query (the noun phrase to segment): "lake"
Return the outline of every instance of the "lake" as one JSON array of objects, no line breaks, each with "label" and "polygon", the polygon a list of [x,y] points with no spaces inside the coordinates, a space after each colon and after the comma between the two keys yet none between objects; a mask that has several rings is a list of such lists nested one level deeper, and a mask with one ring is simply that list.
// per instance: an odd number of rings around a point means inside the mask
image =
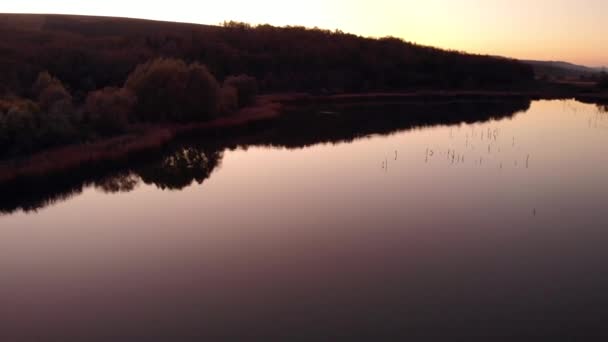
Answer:
[{"label": "lake", "polygon": [[603,107],[571,101],[530,101],[511,105],[479,105],[447,104],[440,108],[423,108],[376,108],[350,114],[335,108],[314,112],[318,124],[306,126],[301,119],[249,128],[248,132],[230,132],[230,138],[179,142],[156,155],[120,165],[21,183],[0,194],[0,335],[5,340],[186,340],[195,338],[250,340],[326,340],[394,337],[509,340],[523,338],[607,336],[603,328],[608,312],[608,178],[608,114]]}]

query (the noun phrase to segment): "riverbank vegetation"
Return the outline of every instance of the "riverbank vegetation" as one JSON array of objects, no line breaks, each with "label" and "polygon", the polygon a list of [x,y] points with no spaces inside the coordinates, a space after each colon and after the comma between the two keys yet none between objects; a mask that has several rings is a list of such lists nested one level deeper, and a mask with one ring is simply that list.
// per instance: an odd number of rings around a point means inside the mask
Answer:
[{"label": "riverbank vegetation", "polygon": [[255,78],[244,75],[227,77],[222,87],[204,65],[197,63],[187,63],[180,59],[158,58],[137,66],[121,87],[107,87],[89,92],[83,102],[74,104],[73,97],[61,80],[44,71],[38,75],[29,92],[30,99],[13,95],[0,99],[0,157],[12,157],[30,153],[50,147],[72,143],[90,143],[101,138],[132,132],[141,124],[148,123],[170,124],[174,123],[204,122],[218,117],[220,113],[225,116],[231,115],[240,108],[251,104],[256,94],[257,87]]},{"label": "riverbank vegetation", "polygon": [[[228,124],[218,129],[217,125],[198,134],[171,140],[167,132],[158,132],[159,136],[141,137],[132,141],[116,138],[104,140],[104,144],[85,147],[78,145],[60,149],[50,155],[46,153],[15,167],[4,167],[0,162],[0,192],[9,195],[0,197],[0,215],[18,210],[37,210],[80,193],[88,186],[92,185],[105,192],[127,192],[133,190],[137,184],[145,184],[168,190],[179,190],[195,182],[199,184],[205,181],[221,163],[224,150],[265,146],[292,149],[297,149],[317,144],[348,142],[371,134],[390,135],[400,131],[438,125],[481,122],[493,119],[497,120],[512,117],[515,113],[527,110],[531,103],[525,97],[496,97],[488,100],[454,102],[452,98],[436,99],[432,103],[406,102],[384,104],[368,103],[315,104],[310,100],[307,105],[300,104],[288,110],[284,115],[247,125]],[[147,153],[138,153],[126,158],[120,157],[124,149],[136,149],[129,144],[138,143],[148,145],[158,141],[164,142]],[[61,164],[70,162],[69,168]]]},{"label": "riverbank vegetation", "polygon": [[[178,133],[199,127],[226,126],[274,117],[282,104],[293,106],[325,102],[368,102],[425,100],[452,96],[474,100],[514,93],[538,97],[539,84],[530,65],[511,59],[462,53],[418,45],[393,37],[376,39],[314,28],[258,26],[232,22],[212,26],[115,18],[54,15],[32,15],[0,14],[0,164],[68,144],[63,150],[55,151],[53,163],[67,167],[85,161],[117,156],[165,143]],[[559,84],[559,96],[568,96],[572,91]],[[599,92],[587,96],[605,96]]]},{"label": "riverbank vegetation", "polygon": [[0,159],[13,158],[64,144],[90,144],[101,139],[141,131],[143,125],[166,125],[172,123],[204,122],[231,115],[240,109],[253,105],[258,93],[276,93],[305,92],[315,95],[436,89],[462,89],[518,87],[530,83],[534,76],[531,67],[517,61],[504,58],[474,55],[416,45],[396,38],[371,39],[336,31],[295,27],[254,26],[231,22],[218,26],[211,26],[128,19],[53,15],[30,15],[2,14],[0,24]]}]

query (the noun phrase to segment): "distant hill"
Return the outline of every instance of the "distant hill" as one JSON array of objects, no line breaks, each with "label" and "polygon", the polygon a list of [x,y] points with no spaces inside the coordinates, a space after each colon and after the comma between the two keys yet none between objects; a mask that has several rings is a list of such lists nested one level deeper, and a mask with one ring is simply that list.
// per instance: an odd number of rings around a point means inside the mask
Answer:
[{"label": "distant hill", "polygon": [[571,79],[592,78],[598,75],[602,70],[602,68],[594,68],[561,61],[546,61],[524,60],[521,62],[525,62],[533,67],[537,78],[543,78]]},{"label": "distant hill", "polygon": [[169,57],[201,62],[221,81],[230,75],[247,74],[256,77],[263,92],[311,91],[335,93],[412,89],[512,87],[533,80],[533,71],[530,66],[512,59],[468,54],[418,45],[394,38],[370,39],[340,32],[298,27],[251,26],[240,23],[228,23],[222,26],[213,26],[119,18],[55,15],[34,15],[0,14],[0,94],[10,92],[26,96],[38,72],[47,70],[68,85],[77,98],[100,87],[122,85],[128,74],[139,64],[158,57]]}]

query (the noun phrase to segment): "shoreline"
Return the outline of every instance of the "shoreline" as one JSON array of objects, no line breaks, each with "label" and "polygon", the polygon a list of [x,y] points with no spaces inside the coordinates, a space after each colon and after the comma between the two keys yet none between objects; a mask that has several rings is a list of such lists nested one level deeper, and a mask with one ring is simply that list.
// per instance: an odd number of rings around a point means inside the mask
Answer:
[{"label": "shoreline", "polygon": [[0,183],[7,183],[23,177],[33,177],[68,171],[89,164],[124,160],[132,156],[162,147],[181,136],[209,130],[219,130],[246,126],[253,123],[276,119],[284,114],[284,108],[321,105],[348,105],[367,104],[378,105],[396,103],[410,104],[471,102],[480,101],[499,101],[513,99],[547,100],[574,99],[581,102],[599,104],[608,103],[608,93],[596,93],[536,91],[525,92],[519,91],[421,91],[417,92],[399,92],[328,95],[312,95],[304,93],[272,94],[258,96],[254,105],[242,109],[233,115],[202,123],[153,125],[147,124],[133,126],[131,133],[109,138],[86,144],[68,145],[41,151],[27,156],[0,161]]},{"label": "shoreline", "polygon": [[146,152],[163,146],[183,135],[198,131],[215,130],[244,126],[251,123],[273,119],[280,115],[281,103],[271,101],[261,96],[253,106],[243,108],[233,115],[206,122],[183,124],[142,124],[133,126],[130,133],[104,139],[89,144],[75,144],[56,147],[18,158],[9,159],[0,161],[0,183],[6,183],[22,177],[40,176],[50,173],[64,172],[88,164],[123,160],[133,155]]}]

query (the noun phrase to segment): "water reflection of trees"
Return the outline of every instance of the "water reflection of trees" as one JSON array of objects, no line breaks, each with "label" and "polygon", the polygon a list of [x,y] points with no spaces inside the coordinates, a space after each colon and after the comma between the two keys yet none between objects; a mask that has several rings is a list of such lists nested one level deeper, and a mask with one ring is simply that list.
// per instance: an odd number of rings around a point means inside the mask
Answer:
[{"label": "water reflection of trees", "polygon": [[340,106],[303,108],[270,122],[241,130],[236,130],[215,135],[213,139],[196,138],[188,141],[177,142],[151,155],[140,156],[121,163],[87,166],[69,173],[20,180],[7,184],[0,184],[0,213],[11,213],[18,210],[34,211],[68,199],[81,193],[83,189],[92,186],[105,193],[130,192],[142,183],[155,186],[164,190],[179,190],[189,186],[194,182],[201,185],[221,164],[224,149],[239,146],[244,147],[257,145],[299,148],[315,144],[346,142],[372,134],[390,134],[395,132],[427,126],[467,123],[511,117],[518,112],[527,110],[531,104],[529,100],[522,99],[510,101],[462,102],[452,103],[388,104],[380,106]]},{"label": "water reflection of trees", "polygon": [[94,182],[96,188],[106,193],[113,193],[130,192],[136,188],[140,181],[138,176],[130,172],[119,172],[119,173],[111,175]]},{"label": "water reflection of trees", "polygon": [[530,99],[516,98],[508,101],[501,100],[446,102],[402,103],[375,105],[355,105],[333,106],[303,108],[289,116],[283,117],[268,124],[265,129],[255,134],[234,141],[233,143],[242,147],[257,145],[295,148],[299,148],[321,143],[333,143],[348,142],[374,134],[386,135],[401,131],[421,128],[431,126],[481,122],[496,119],[509,118],[518,113],[528,110],[531,104]]},{"label": "water reflection of trees", "polygon": [[91,186],[105,193],[114,193],[129,192],[133,190],[142,182],[149,185],[153,185],[161,189],[178,190],[185,188],[194,182],[202,184],[220,164],[223,156],[221,152],[197,145],[168,147],[159,158],[144,158],[123,164],[88,167],[67,174],[29,179],[20,179],[9,184],[0,184],[0,213],[11,213],[18,210],[35,211],[65,200],[82,193],[84,188]]},{"label": "water reflection of trees", "polygon": [[180,190],[192,184],[194,181],[200,184],[209,177],[212,172],[221,162],[223,154],[217,151],[207,151],[191,146],[179,149],[159,162],[142,168],[137,171],[137,174],[145,184],[153,184],[161,189]]}]

